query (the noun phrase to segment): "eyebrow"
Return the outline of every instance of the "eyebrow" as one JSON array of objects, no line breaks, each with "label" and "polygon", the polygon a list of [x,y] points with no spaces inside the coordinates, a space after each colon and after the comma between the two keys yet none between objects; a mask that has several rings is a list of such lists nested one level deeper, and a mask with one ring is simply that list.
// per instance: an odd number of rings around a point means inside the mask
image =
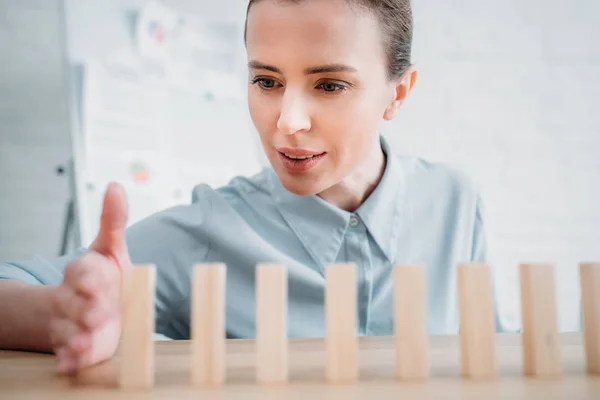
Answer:
[{"label": "eyebrow", "polygon": [[[320,66],[306,68],[304,71],[304,75],[318,74],[325,73],[348,72],[358,72],[355,68],[345,65],[341,64],[329,64]],[[262,63],[258,61],[251,61],[248,63],[248,67],[254,69],[261,69],[270,71],[275,73],[282,74],[280,69],[274,66]]]}]

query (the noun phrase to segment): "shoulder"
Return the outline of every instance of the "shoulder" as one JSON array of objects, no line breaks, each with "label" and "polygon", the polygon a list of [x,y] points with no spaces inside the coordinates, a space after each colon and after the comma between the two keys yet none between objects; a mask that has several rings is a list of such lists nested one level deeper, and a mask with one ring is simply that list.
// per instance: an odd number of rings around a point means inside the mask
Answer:
[{"label": "shoulder", "polygon": [[204,184],[198,185],[193,189],[191,206],[199,209],[208,210],[215,218],[226,219],[230,216],[241,214],[246,214],[250,211],[259,209],[271,200],[271,190],[270,171],[268,167],[253,175],[249,176],[238,176],[234,177],[226,184],[222,186],[214,188]]},{"label": "shoulder", "polygon": [[482,197],[477,184],[465,171],[458,167],[447,163],[429,161],[418,157],[399,156],[398,160],[401,165],[404,191],[403,201],[410,213],[410,218],[414,221],[418,221],[419,226],[427,225],[437,232],[445,232],[445,238],[464,248],[464,259],[475,260],[485,260],[484,223],[484,211]]},{"label": "shoulder", "polygon": [[414,193],[420,193],[425,196],[435,196],[438,200],[445,199],[448,201],[471,202],[477,202],[479,197],[479,191],[477,186],[473,179],[463,170],[456,166],[447,163],[430,161],[419,157],[400,155],[393,155],[400,166],[401,173],[400,175],[404,185],[408,190]]},{"label": "shoulder", "polygon": [[250,176],[235,176],[226,184],[217,188],[213,188],[207,185],[199,185],[194,188],[192,195],[192,203],[197,203],[202,201],[202,199],[209,199],[212,201],[221,201],[234,202],[241,198],[268,196],[270,193],[269,168],[265,168],[255,174]]},{"label": "shoulder", "polygon": [[240,216],[248,214],[247,210],[261,203],[259,197],[268,194],[267,171],[263,171],[251,177],[235,177],[225,185],[215,188],[205,184],[196,185],[192,191],[189,203],[170,207],[150,215],[127,228],[127,243],[133,260],[137,262],[170,263],[177,258],[181,265],[186,265],[195,260],[202,260],[210,250],[211,237],[220,232],[239,228],[243,222]]},{"label": "shoulder", "polygon": [[177,230],[181,228],[190,228],[199,229],[210,221],[214,215],[227,209],[236,208],[239,203],[255,202],[257,198],[270,196],[268,169],[264,169],[258,173],[249,177],[241,176],[236,176],[223,186],[215,187],[205,184],[198,184],[192,190],[189,203],[170,207],[154,214],[133,225],[129,230],[134,232],[146,230],[158,226],[164,229]]}]

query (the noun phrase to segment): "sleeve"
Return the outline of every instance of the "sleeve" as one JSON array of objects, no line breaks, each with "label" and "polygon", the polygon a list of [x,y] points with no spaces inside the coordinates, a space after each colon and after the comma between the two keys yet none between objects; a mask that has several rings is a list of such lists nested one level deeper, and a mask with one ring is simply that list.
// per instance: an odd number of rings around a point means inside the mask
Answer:
[{"label": "sleeve", "polygon": [[488,258],[487,239],[484,222],[484,215],[485,211],[483,202],[481,196],[477,195],[473,236],[473,241],[471,249],[471,261],[474,263],[488,263]]},{"label": "sleeve", "polygon": [[35,256],[26,260],[3,263],[0,263],[0,279],[18,280],[30,284],[57,285],[61,283],[63,279],[65,269],[69,263],[83,255],[88,249],[81,248],[70,254],[51,260],[45,259],[39,256]]},{"label": "sleeve", "polygon": [[[156,267],[157,273],[155,303],[156,307],[156,332],[175,339],[181,333],[172,324],[179,316],[181,302],[189,298],[191,270],[194,264],[204,262],[208,254],[210,241],[206,227],[206,220],[210,214],[208,198],[212,189],[205,187],[195,188],[192,205],[177,206],[152,215],[128,228],[126,234],[126,240],[131,260],[134,265],[150,264]],[[0,279],[13,279],[32,284],[57,285],[62,282],[67,265],[84,254],[88,250],[83,248],[67,256],[51,260],[36,257],[23,261],[0,263]]]},{"label": "sleeve", "polygon": [[187,307],[182,307],[183,303],[188,300],[191,288],[192,268],[196,263],[202,263],[206,260],[210,247],[210,240],[205,222],[207,212],[199,205],[176,207],[154,215],[130,227],[127,232],[127,238],[128,248],[131,260],[134,265],[155,265],[157,275],[156,280],[157,284],[155,301],[156,309],[156,331],[170,338],[177,339],[187,338],[188,334],[187,322],[190,316],[183,314]]},{"label": "sleeve", "polygon": [[482,263],[490,265],[492,278],[492,286],[494,306],[494,311],[496,330],[499,333],[503,333],[508,332],[507,325],[502,316],[501,298],[499,294],[498,282],[495,278],[496,274],[495,270],[497,267],[491,259],[490,254],[485,226],[485,209],[483,201],[480,195],[478,195],[476,207],[474,229],[472,249],[472,263]]}]

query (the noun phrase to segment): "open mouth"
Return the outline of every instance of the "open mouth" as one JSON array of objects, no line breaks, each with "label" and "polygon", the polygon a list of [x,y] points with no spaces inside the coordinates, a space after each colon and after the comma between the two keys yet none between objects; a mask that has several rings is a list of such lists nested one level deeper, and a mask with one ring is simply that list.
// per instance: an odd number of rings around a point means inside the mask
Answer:
[{"label": "open mouth", "polygon": [[325,152],[313,154],[305,154],[301,155],[297,154],[292,154],[288,152],[278,150],[279,157],[286,169],[293,172],[301,172],[306,171],[312,168],[317,165],[320,160],[324,158],[327,153]]},{"label": "open mouth", "polygon": [[295,156],[287,153],[283,153],[286,157],[292,160],[303,160],[310,159],[315,157],[319,157],[325,153],[316,154],[314,155],[300,156]]}]

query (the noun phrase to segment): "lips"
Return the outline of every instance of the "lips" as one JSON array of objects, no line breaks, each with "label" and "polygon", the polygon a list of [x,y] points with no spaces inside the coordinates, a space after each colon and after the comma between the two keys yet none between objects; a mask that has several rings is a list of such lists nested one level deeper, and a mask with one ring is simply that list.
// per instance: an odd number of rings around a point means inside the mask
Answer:
[{"label": "lips", "polygon": [[314,167],[324,158],[327,153],[323,152],[305,149],[280,147],[276,148],[279,158],[285,168],[290,172],[306,172]]},{"label": "lips", "polygon": [[312,156],[317,156],[322,154],[325,152],[298,148],[282,147],[277,147],[276,150],[281,153],[282,153],[288,157],[293,158],[308,158]]},{"label": "lips", "polygon": [[284,153],[284,155],[291,159],[295,159],[299,160],[308,159],[314,157],[315,157],[315,155],[301,156],[295,156],[291,154],[287,153]]}]

